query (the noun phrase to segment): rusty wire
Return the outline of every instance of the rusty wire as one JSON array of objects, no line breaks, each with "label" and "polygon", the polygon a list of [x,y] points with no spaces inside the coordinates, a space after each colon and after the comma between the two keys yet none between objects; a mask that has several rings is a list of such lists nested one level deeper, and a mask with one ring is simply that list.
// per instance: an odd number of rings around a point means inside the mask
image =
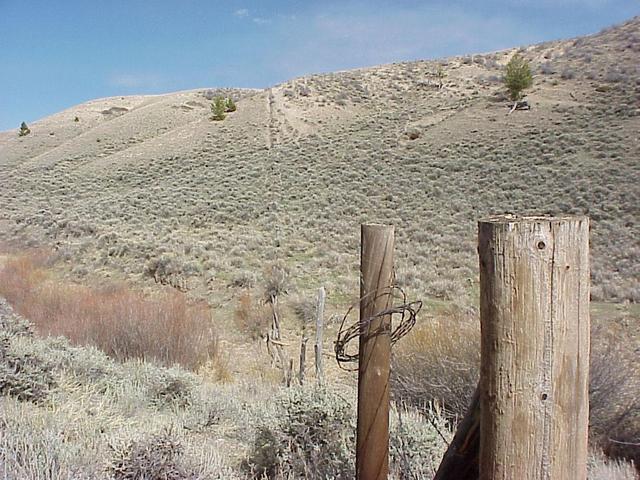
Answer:
[{"label": "rusty wire", "polygon": [[[340,368],[350,371],[355,371],[358,367],[348,367],[344,364],[358,361],[359,353],[347,353],[347,345],[352,341],[367,332],[371,322],[378,318],[390,315],[391,321],[388,328],[383,327],[375,331],[368,331],[369,337],[386,333],[390,334],[391,346],[395,343],[412,329],[416,322],[416,317],[422,306],[422,300],[408,302],[404,290],[397,286],[391,286],[374,297],[372,292],[366,295],[350,306],[342,320],[335,344],[335,351],[336,359]],[[366,305],[373,303],[378,299],[389,294],[392,298],[391,302],[392,306],[364,319],[360,319],[349,326],[345,328],[348,319],[355,307],[360,305],[367,297],[371,297]],[[392,328],[394,316],[399,317],[397,326]],[[400,303],[394,306],[394,301],[399,299]]]}]

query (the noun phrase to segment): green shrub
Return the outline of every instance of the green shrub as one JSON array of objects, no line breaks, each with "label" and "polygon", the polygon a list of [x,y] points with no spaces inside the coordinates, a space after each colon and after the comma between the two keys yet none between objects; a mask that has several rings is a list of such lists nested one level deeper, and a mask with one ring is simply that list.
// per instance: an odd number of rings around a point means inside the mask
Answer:
[{"label": "green shrub", "polygon": [[225,111],[228,112],[235,112],[237,109],[237,107],[234,101],[231,97],[228,97],[226,100],[226,107]]},{"label": "green shrub", "polygon": [[[79,476],[71,477],[70,473],[63,466],[64,446],[58,432],[49,430],[41,425],[35,425],[29,421],[29,418],[7,415],[3,415],[0,419],[0,478],[7,479],[23,479],[56,480],[64,478],[83,478]],[[10,407],[3,405],[3,409]]]},{"label": "green shrub", "polygon": [[418,480],[433,477],[452,436],[441,410],[430,406],[426,409],[424,414],[413,409],[409,409],[403,406],[395,407],[391,408],[390,421],[390,444],[389,449],[391,474],[395,478],[405,480]]},{"label": "green shrub", "polygon": [[197,474],[190,471],[183,463],[183,447],[170,431],[167,431],[118,446],[112,446],[113,458],[107,469],[115,480],[135,480],[152,479],[175,480],[193,479],[197,478]]},{"label": "green shrub", "polygon": [[14,397],[20,400],[40,402],[46,398],[49,392],[55,385],[55,381],[51,372],[51,365],[44,359],[28,351],[23,351],[19,345],[14,345],[16,338],[20,344],[18,338],[3,333],[0,337],[0,394]]},{"label": "green shrub", "polygon": [[336,393],[325,389],[290,388],[285,390],[276,398],[275,410],[263,418],[257,428],[257,434],[247,464],[258,479],[263,474],[269,478],[318,478],[349,479],[354,478],[354,438],[355,430],[353,410],[351,404]]},{"label": "green shrub", "polygon": [[[255,476],[265,475],[269,478],[303,478],[348,479],[354,478],[355,439],[356,425],[355,409],[349,400],[336,392],[326,389],[296,387],[285,390],[277,397],[274,409],[260,420],[255,441],[248,460],[248,465]],[[429,419],[415,410],[392,406],[390,417],[390,469],[395,478],[408,479],[429,478],[433,476],[447,445],[441,434],[448,440],[451,436],[441,412],[433,408],[428,409]]]},{"label": "green shrub", "polygon": [[518,54],[515,54],[511,59],[506,66],[506,71],[504,79],[505,85],[509,93],[510,98],[513,102],[521,99],[523,90],[530,87],[533,81],[530,67],[528,61]]},{"label": "green shrub", "polygon": [[225,113],[227,107],[227,103],[225,99],[220,96],[216,96],[213,100],[211,107],[212,116],[210,118],[214,121],[220,121],[224,120],[226,116]]},{"label": "green shrub", "polygon": [[19,136],[25,136],[31,133],[30,129],[29,128],[25,122],[22,122],[20,128],[19,132]]}]

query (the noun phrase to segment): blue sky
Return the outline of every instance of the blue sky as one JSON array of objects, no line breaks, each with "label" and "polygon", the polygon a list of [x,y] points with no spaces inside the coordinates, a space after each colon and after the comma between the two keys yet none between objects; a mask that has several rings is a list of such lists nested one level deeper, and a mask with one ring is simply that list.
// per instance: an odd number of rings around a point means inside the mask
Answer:
[{"label": "blue sky", "polygon": [[605,27],[640,14],[640,3],[636,0],[456,0],[439,2],[402,0],[341,1],[213,0],[0,0],[0,130],[17,128],[22,120],[30,122],[73,105],[95,98],[118,95],[156,93],[203,87],[231,86],[244,87],[265,87],[296,76],[406,60],[424,59],[485,51],[596,32]]}]

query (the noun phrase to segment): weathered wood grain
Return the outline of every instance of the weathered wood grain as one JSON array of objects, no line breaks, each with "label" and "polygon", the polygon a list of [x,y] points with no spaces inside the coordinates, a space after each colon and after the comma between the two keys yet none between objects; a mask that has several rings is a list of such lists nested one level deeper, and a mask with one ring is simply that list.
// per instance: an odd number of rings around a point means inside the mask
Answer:
[{"label": "weathered wood grain", "polygon": [[481,313],[480,436],[479,470],[481,479],[501,480],[586,479],[588,410],[589,329],[589,220],[584,217],[547,218],[543,217],[498,217],[479,222],[479,244],[481,295],[480,301]]},{"label": "weathered wood grain", "polygon": [[[356,449],[356,476],[358,480],[385,480],[388,476],[389,414],[390,333],[391,317],[387,315],[373,320],[361,330],[359,352],[357,444]],[[361,292],[360,319],[367,319],[389,307],[391,303],[391,289],[393,278],[394,230],[392,226],[374,225],[361,225]]]}]

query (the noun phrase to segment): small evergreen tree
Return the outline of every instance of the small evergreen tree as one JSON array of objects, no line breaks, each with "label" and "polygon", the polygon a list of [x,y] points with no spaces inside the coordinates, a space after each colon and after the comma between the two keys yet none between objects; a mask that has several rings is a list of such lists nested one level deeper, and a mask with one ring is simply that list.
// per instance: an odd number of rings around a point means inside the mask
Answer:
[{"label": "small evergreen tree", "polygon": [[505,85],[509,93],[510,99],[515,102],[521,99],[523,90],[530,87],[532,84],[533,79],[528,61],[518,54],[515,54],[511,59],[506,66],[506,72],[504,78]]},{"label": "small evergreen tree", "polygon": [[436,71],[436,76],[438,80],[438,89],[442,89],[444,85],[444,78],[446,77],[446,73],[443,68],[442,66],[438,66],[437,70]]},{"label": "small evergreen tree", "polygon": [[235,103],[233,99],[230,97],[226,99],[226,112],[235,112],[237,108]]},{"label": "small evergreen tree", "polygon": [[31,132],[29,128],[25,122],[23,121],[21,124],[19,132],[19,136],[25,136],[29,134]]},{"label": "small evergreen tree", "polygon": [[225,114],[227,103],[224,98],[220,96],[216,96],[213,100],[211,107],[212,117],[211,115],[211,120],[217,121],[221,121],[225,119]]}]

